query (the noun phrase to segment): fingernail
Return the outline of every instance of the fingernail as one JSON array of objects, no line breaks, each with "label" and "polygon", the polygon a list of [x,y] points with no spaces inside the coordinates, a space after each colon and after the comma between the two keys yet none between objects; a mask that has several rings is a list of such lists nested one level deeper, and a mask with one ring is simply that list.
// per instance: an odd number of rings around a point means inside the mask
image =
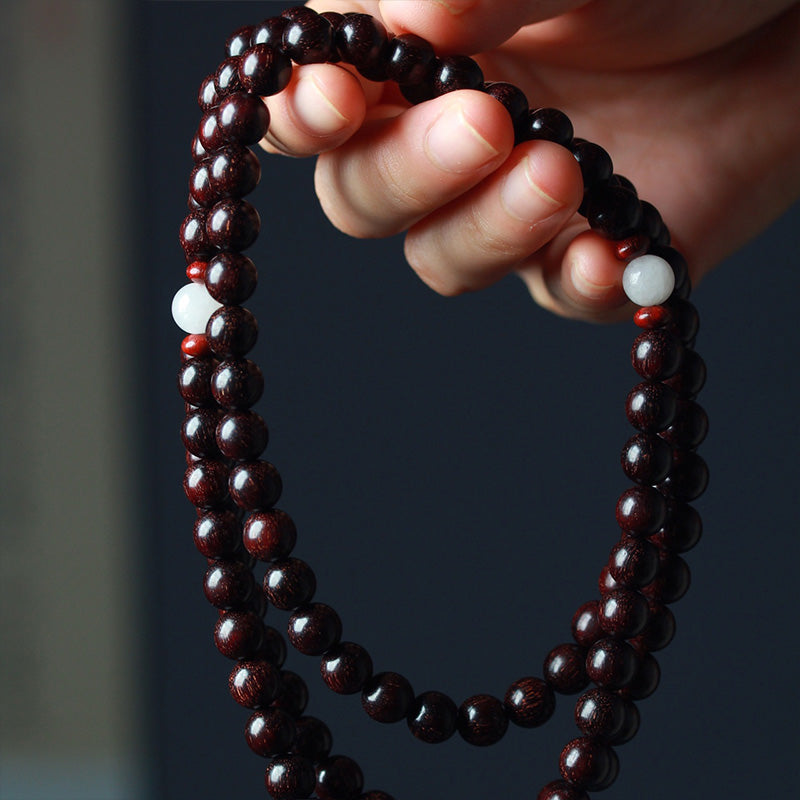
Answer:
[{"label": "fingernail", "polygon": [[500,201],[507,213],[515,219],[535,225],[545,221],[561,210],[565,206],[545,192],[537,183],[530,157],[526,156],[506,177],[500,189]]},{"label": "fingernail", "polygon": [[615,288],[615,284],[608,285],[596,283],[590,279],[587,271],[588,263],[580,258],[573,258],[569,266],[569,272],[572,283],[577,293],[583,297],[592,301],[605,299],[611,290]]},{"label": "fingernail", "polygon": [[499,151],[488,142],[468,120],[459,102],[444,111],[437,119],[428,131],[424,144],[426,153],[433,164],[443,170],[454,173],[461,173],[477,169],[491,161],[499,155]]},{"label": "fingernail", "polygon": [[317,135],[326,135],[338,132],[347,125],[349,121],[330,100],[326,93],[324,83],[320,81],[318,77],[312,73],[301,76],[295,89],[293,99],[296,113],[300,121],[312,132]]}]

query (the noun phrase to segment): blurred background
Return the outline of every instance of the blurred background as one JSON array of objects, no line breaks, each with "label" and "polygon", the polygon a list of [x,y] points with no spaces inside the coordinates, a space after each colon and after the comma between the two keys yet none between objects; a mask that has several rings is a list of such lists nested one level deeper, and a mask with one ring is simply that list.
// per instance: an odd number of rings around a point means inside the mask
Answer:
[{"label": "blurred background", "polygon": [[[248,715],[227,696],[228,664],[211,644],[215,613],[201,594],[205,564],[192,543],[193,511],[182,495],[181,403],[174,386],[180,335],[168,314],[171,296],[186,280],[176,232],[184,213],[198,82],[218,64],[228,32],[282,10],[284,3],[5,0],[0,4],[2,276],[0,444],[0,800],[158,800],[263,797],[263,762],[248,750],[241,732]],[[310,561],[318,577],[318,598],[340,611],[348,638],[366,645],[377,667],[406,673],[417,691],[440,688],[459,700],[481,691],[499,695],[519,675],[539,674],[544,654],[568,638],[572,612],[596,594],[596,576],[617,536],[613,504],[626,483],[617,456],[629,432],[622,401],[637,379],[628,362],[632,324],[603,328],[558,320],[534,306],[515,278],[477,295],[444,300],[426,289],[403,263],[400,241],[350,242],[327,224],[312,197],[312,162],[269,158],[255,201],[262,215],[262,235],[252,251],[262,282],[252,306],[262,326],[254,357],[266,373],[266,393],[259,407],[273,431],[267,455],[281,470],[286,488],[281,504],[299,524],[298,556]],[[702,453],[713,471],[709,491],[697,504],[705,520],[705,537],[690,555],[692,591],[674,607],[679,633],[658,657],[663,675],[659,691],[641,704],[642,728],[620,751],[621,776],[606,796],[619,800],[638,798],[792,796],[798,782],[796,576],[800,555],[797,502],[798,274],[799,206],[704,281],[694,295],[704,321],[698,347],[710,371],[701,399],[712,422]],[[557,753],[574,734],[571,698],[562,698],[554,721],[538,731],[512,730],[498,746],[478,751],[455,738],[434,748],[420,744],[402,726],[377,726],[362,713],[357,698],[334,696],[321,684],[316,660],[290,653],[286,666],[306,677],[312,693],[308,711],[329,722],[335,750],[359,761],[368,785],[404,799],[530,797],[557,774]],[[272,609],[270,624],[282,628],[285,617]]]}]

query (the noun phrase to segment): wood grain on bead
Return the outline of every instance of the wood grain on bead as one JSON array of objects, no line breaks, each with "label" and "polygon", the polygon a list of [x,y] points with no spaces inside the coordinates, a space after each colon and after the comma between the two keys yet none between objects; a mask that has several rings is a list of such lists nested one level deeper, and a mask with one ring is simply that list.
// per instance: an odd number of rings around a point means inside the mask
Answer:
[{"label": "wood grain on bead", "polygon": [[272,760],[267,768],[265,776],[265,784],[268,792],[274,800],[296,800],[310,797],[316,785],[316,773],[312,762],[302,756],[281,756]]},{"label": "wood grain on bead", "polygon": [[304,756],[314,762],[318,762],[330,754],[332,744],[332,735],[327,725],[321,719],[311,716],[300,716],[295,720],[296,726],[296,735],[291,748],[293,753]]},{"label": "wood grain on bead", "polygon": [[292,717],[284,711],[277,709],[266,709],[254,712],[248,720],[245,729],[245,734],[248,745],[255,753],[264,757],[271,757],[288,752],[296,735],[295,723]]},{"label": "wood grain on bead", "polygon": [[321,603],[313,603],[297,609],[290,618],[288,624],[288,638],[293,647],[305,655],[320,655],[339,642],[342,632],[342,622],[335,610],[329,606]]},{"label": "wood grain on bead", "polygon": [[476,746],[487,746],[497,743],[505,734],[508,727],[509,720],[503,704],[498,698],[487,694],[480,694],[466,699],[458,709],[457,727],[460,734],[465,741]]},{"label": "wood grain on bead", "polygon": [[280,677],[279,672],[275,665],[265,660],[245,660],[239,662],[232,670],[229,676],[229,691],[234,700],[242,706],[253,709],[265,708],[271,704],[277,694],[280,684]]},{"label": "wood grain on bead", "polygon": [[328,688],[339,694],[354,694],[362,691],[365,685],[372,675],[373,669],[372,659],[367,651],[361,646],[352,642],[340,642],[325,653],[321,660],[320,670],[322,677]]},{"label": "wood grain on bead", "polygon": [[584,648],[572,643],[564,643],[553,648],[545,658],[543,672],[545,680],[555,691],[564,694],[573,694],[583,689],[588,682],[585,667],[586,652]]},{"label": "wood grain on bead", "polygon": [[428,691],[417,696],[411,706],[407,720],[408,726],[412,734],[417,738],[426,743],[435,744],[443,742],[450,738],[455,732],[457,727],[458,710],[452,699],[443,693],[436,691]]},{"label": "wood grain on bead", "polygon": [[279,500],[282,489],[282,483],[279,472],[271,463],[261,460],[255,460],[238,463],[232,467],[229,477],[229,487],[230,495],[239,507],[248,511],[262,510],[270,508]]},{"label": "wood grain on bead", "polygon": [[275,708],[279,708],[287,712],[294,718],[300,717],[306,709],[309,699],[308,687],[304,680],[295,672],[288,670],[282,670],[280,678],[280,685],[275,699],[271,705]]},{"label": "wood grain on bead", "polygon": [[532,676],[518,679],[511,684],[505,693],[504,706],[509,719],[515,725],[525,728],[539,727],[551,718],[555,709],[555,698],[552,688],[543,680]]},{"label": "wood grain on bead", "polygon": [[257,653],[263,642],[264,625],[260,617],[252,612],[229,611],[221,614],[214,630],[214,640],[218,650],[227,658],[239,660],[253,657]]},{"label": "wood grain on bead", "polygon": [[297,537],[296,526],[287,512],[273,508],[268,510],[255,512],[249,515],[245,523],[242,536],[245,547],[250,554],[261,561],[271,561],[283,559],[289,556],[295,545]]},{"label": "wood grain on bead", "polygon": [[357,763],[350,758],[340,755],[333,755],[320,762],[316,768],[317,780],[315,794],[318,800],[355,800],[362,791],[364,783],[363,773]]},{"label": "wood grain on bead", "polygon": [[371,677],[366,683],[363,689],[361,699],[363,710],[373,719],[382,723],[395,723],[405,719],[414,700],[415,696],[412,686],[404,676],[394,672],[382,672]]}]

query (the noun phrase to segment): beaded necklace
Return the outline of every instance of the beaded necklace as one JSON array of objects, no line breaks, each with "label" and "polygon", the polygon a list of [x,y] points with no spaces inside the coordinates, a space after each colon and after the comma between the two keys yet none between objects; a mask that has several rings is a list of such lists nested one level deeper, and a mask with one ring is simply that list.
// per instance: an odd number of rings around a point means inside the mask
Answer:
[{"label": "beaded necklace", "polygon": [[[181,433],[188,454],[183,490],[197,510],[193,540],[209,563],[204,582],[205,597],[221,611],[214,632],[217,649],[235,662],[228,681],[232,698],[253,712],[244,727],[249,747],[269,760],[265,779],[268,793],[278,800],[315,796],[321,800],[392,800],[384,791],[364,791],[361,769],[348,756],[331,756],[332,736],[324,721],[304,714],[309,691],[301,677],[283,668],[287,649],[282,634],[262,621],[268,603],[290,613],[287,640],[303,654],[320,657],[322,680],[337,694],[360,694],[365,713],[381,723],[406,722],[413,736],[427,743],[443,742],[457,733],[470,745],[485,746],[499,741],[511,726],[537,728],[553,716],[556,694],[579,694],[574,715],[580,734],[561,750],[560,778],[542,787],[537,800],[586,800],[588,792],[609,788],[619,772],[615,748],[633,738],[640,724],[636,702],[655,692],[661,672],[653,653],[667,646],[675,633],[675,620],[668,606],[687,592],[690,572],[681,555],[698,543],[702,528],[698,514],[688,503],[703,493],[709,474],[696,449],[707,432],[707,417],[695,399],[705,380],[705,365],[693,348],[698,326],[685,259],[669,245],[670,235],[655,207],[639,198],[629,180],[614,174],[611,159],[600,146],[575,137],[569,119],[557,109],[530,108],[524,94],[510,83],[486,82],[478,64],[466,56],[437,57],[429,44],[415,35],[391,36],[380,22],[365,14],[318,13],[298,6],[228,37],[225,61],[200,84],[199,101],[203,114],[193,145],[188,214],[179,232],[190,282],[176,293],[172,314],[185,333],[178,382],[186,413]],[[408,102],[419,103],[457,89],[485,90],[506,107],[513,123],[517,143],[542,138],[569,148],[581,167],[586,192],[580,210],[592,229],[615,242],[626,293],[637,306],[631,361],[642,380],[626,396],[626,415],[636,431],[621,450],[622,469],[633,485],[618,498],[615,517],[622,533],[599,577],[600,599],[582,604],[572,619],[572,642],[559,644],[545,656],[542,676],[522,676],[510,685],[502,698],[480,693],[457,704],[444,692],[415,693],[408,679],[396,672],[377,672],[365,647],[342,639],[343,623],[334,608],[315,601],[316,577],[308,563],[291,555],[298,535],[289,514],[275,507],[283,489],[277,468],[260,458],[268,442],[267,427],[254,408],[264,389],[263,375],[247,355],[257,340],[257,321],[241,304],[253,294],[258,279],[254,263],[241,252],[254,243],[261,225],[257,211],[243,198],[258,185],[261,165],[250,148],[266,134],[270,117],[262,98],[282,91],[289,82],[294,64],[339,61],[352,65],[368,80],[395,80]],[[267,563],[262,588],[251,571],[256,562]]]}]

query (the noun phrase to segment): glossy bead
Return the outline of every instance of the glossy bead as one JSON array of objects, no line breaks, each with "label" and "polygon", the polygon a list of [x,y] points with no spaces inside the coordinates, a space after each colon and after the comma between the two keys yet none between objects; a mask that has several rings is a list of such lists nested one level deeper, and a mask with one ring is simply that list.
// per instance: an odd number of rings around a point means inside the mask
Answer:
[{"label": "glossy bead", "polygon": [[258,95],[245,92],[234,92],[224,99],[220,104],[217,112],[218,124],[223,135],[228,141],[233,141],[243,145],[255,144],[263,138],[267,131],[269,123],[269,113],[264,103]]},{"label": "glossy bead", "polygon": [[432,86],[435,97],[457,90],[468,89],[478,90],[482,88],[484,80],[483,73],[476,61],[466,56],[460,55],[452,55],[437,59],[435,66],[431,74]]},{"label": "glossy bead", "polygon": [[436,744],[447,740],[455,733],[457,726],[458,710],[454,702],[445,694],[435,691],[428,691],[417,696],[411,706],[407,720],[410,731],[417,738],[424,742]]},{"label": "glossy bead", "polygon": [[266,708],[274,699],[277,694],[280,684],[279,670],[272,664],[264,660],[246,660],[238,663],[231,671],[228,682],[230,694],[236,702],[245,707],[253,709],[259,709]]},{"label": "glossy bead", "polygon": [[656,306],[662,304],[671,296],[675,283],[675,276],[668,262],[654,254],[647,254],[638,257],[629,262],[623,273],[623,289],[628,297],[634,304],[644,307]]},{"label": "glossy bead", "polygon": [[219,450],[225,457],[235,460],[243,461],[257,459],[268,445],[268,429],[262,418],[253,411],[239,411],[226,414],[218,423],[215,430],[215,441]]},{"label": "glossy bead", "polygon": [[[187,264],[199,260],[206,260],[214,254],[214,248],[208,238],[206,230],[207,215],[205,210],[198,209],[189,213],[184,219],[179,232],[179,240],[184,253]],[[189,331],[193,333],[202,331]]]},{"label": "glossy bead", "polygon": [[619,639],[607,638],[597,642],[590,648],[586,658],[586,672],[590,680],[599,685],[611,689],[617,689],[629,684],[635,674],[638,663],[638,657],[632,647]]},{"label": "glossy bead", "polygon": [[382,672],[369,679],[363,688],[361,702],[366,713],[374,720],[384,723],[394,723],[406,718],[411,705],[415,698],[412,686],[404,676],[394,672]]},{"label": "glossy bead", "polygon": [[214,458],[220,454],[216,443],[215,430],[219,417],[216,409],[198,408],[186,415],[181,430],[181,438],[186,449],[193,454],[201,458]]},{"label": "glossy bead", "polygon": [[646,329],[651,329],[668,326],[671,321],[671,314],[668,308],[664,305],[650,306],[637,309],[634,315],[634,322],[638,327]]},{"label": "glossy bead", "polygon": [[574,139],[570,148],[581,169],[585,189],[589,189],[608,182],[613,174],[613,166],[611,158],[603,148],[596,144],[580,139]]},{"label": "glossy bead", "polygon": [[215,511],[207,511],[198,517],[193,527],[194,542],[199,552],[207,558],[217,559],[224,558],[230,558],[237,549],[241,539],[241,526],[238,519],[230,510],[217,510]]},{"label": "glossy bead", "polygon": [[[645,254],[650,244],[650,240],[643,234],[639,233],[635,233],[615,243],[615,255],[621,261],[626,262],[640,256]],[[641,209],[641,202],[639,206]]]},{"label": "glossy bead", "polygon": [[696,402],[682,398],[677,405],[677,411],[672,423],[660,432],[660,436],[674,448],[690,450],[699,446],[706,437],[708,430],[708,418],[706,412]]},{"label": "glossy bead", "polygon": [[309,696],[307,685],[301,677],[292,671],[284,670],[281,674],[281,678],[279,690],[272,705],[285,711],[295,718],[300,717],[308,704]]},{"label": "glossy bead", "polygon": [[205,164],[200,165],[200,169],[208,169],[209,195],[213,203],[222,198],[242,197],[250,193],[258,184],[262,172],[257,156],[248,148],[234,143],[215,153]]},{"label": "glossy bead", "polygon": [[701,496],[707,488],[709,477],[708,468],[705,461],[696,452],[684,450],[674,450],[672,461],[672,468],[669,475],[659,484],[659,488],[666,496],[682,501],[691,501]]},{"label": "glossy bead", "polygon": [[391,40],[387,68],[387,77],[399,84],[419,84],[427,79],[433,67],[435,60],[435,54],[432,46],[423,38],[414,34],[403,34]]},{"label": "glossy bead", "polygon": [[565,780],[575,785],[591,791],[605,788],[610,784],[609,777],[614,771],[615,757],[611,748],[606,744],[598,740],[585,737],[580,737],[569,742],[562,751],[560,759],[560,771]]},{"label": "glossy bead", "polygon": [[571,144],[574,134],[573,125],[567,116],[558,109],[550,108],[539,108],[530,111],[523,132],[523,140],[547,140],[567,147]]},{"label": "glossy bead", "polygon": [[363,774],[356,762],[345,756],[338,755],[329,757],[320,763],[316,768],[317,780],[315,795],[320,800],[356,800],[363,788]]},{"label": "glossy bead", "polygon": [[660,681],[660,668],[655,658],[650,653],[646,652],[640,655],[636,673],[632,681],[625,687],[620,690],[620,696],[626,699],[639,701],[652,695],[656,690]]},{"label": "glossy bead", "polygon": [[573,638],[579,646],[587,648],[600,638],[604,638],[605,634],[600,626],[599,617],[599,604],[595,599],[582,605],[573,616],[571,626]]},{"label": "glossy bead", "polygon": [[614,736],[610,743],[614,745],[618,745],[623,744],[633,739],[638,731],[640,726],[640,715],[637,707],[631,700],[623,699],[625,714],[625,720],[620,731]]},{"label": "glossy bead", "polygon": [[305,758],[298,756],[282,756],[270,762],[265,775],[265,784],[268,792],[274,800],[296,800],[310,797],[316,785],[316,773],[312,762]]},{"label": "glossy bead", "polygon": [[550,651],[545,659],[543,671],[544,678],[555,691],[564,694],[572,694],[578,692],[586,686],[588,681],[584,666],[586,655],[585,649],[575,644],[566,643],[557,646]]},{"label": "glossy bead", "polygon": [[205,273],[205,283],[209,293],[215,300],[226,305],[237,305],[245,301],[251,296],[257,285],[257,270],[252,260],[241,254],[237,253],[224,252],[216,254],[208,263]]},{"label": "glossy bead", "polygon": [[281,43],[283,32],[288,24],[288,20],[281,16],[275,16],[267,19],[258,25],[254,26],[251,41],[253,46],[261,44],[270,45],[276,52]]},{"label": "glossy bead", "polygon": [[221,359],[238,357],[243,356],[250,351],[255,344],[258,334],[258,324],[252,313],[248,310],[239,306],[223,306],[215,311],[208,321],[205,332],[210,347],[215,355]]},{"label": "glossy bead", "polygon": [[237,561],[219,561],[212,564],[206,572],[203,587],[206,598],[211,604],[220,609],[240,609],[246,605],[251,597],[255,588],[255,582],[251,571],[247,566]]},{"label": "glossy bead", "polygon": [[214,246],[224,250],[243,250],[250,246],[257,238],[260,228],[260,218],[255,208],[245,200],[225,199],[216,204],[209,210],[206,225],[206,234],[210,243]]},{"label": "glossy bead", "polygon": [[638,384],[631,390],[626,399],[625,410],[628,421],[637,429],[644,432],[654,432],[661,431],[669,427],[674,421],[678,407],[678,400],[677,395],[673,389],[661,383],[646,381]]},{"label": "glossy bead", "polygon": [[256,403],[263,393],[264,383],[263,375],[255,363],[247,359],[234,359],[220,362],[214,370],[210,381],[213,398],[219,405],[228,410],[237,410],[249,408]]},{"label": "glossy bead", "polygon": [[[641,208],[639,200],[635,192],[621,186],[601,185],[592,189],[587,198],[587,218],[592,229],[609,239],[620,240],[634,233],[641,220]],[[668,293],[663,299],[668,298]],[[646,303],[651,305],[656,303]]]},{"label": "glossy bead", "polygon": [[210,296],[204,284],[195,282],[190,282],[177,291],[173,299],[171,309],[174,322],[185,332],[191,334],[201,334],[206,332],[206,326],[211,316],[220,306],[219,302]]},{"label": "glossy bead", "polygon": [[195,163],[199,163],[209,156],[209,152],[205,148],[200,140],[198,132],[193,138],[191,145],[191,152],[192,158]]},{"label": "glossy bead", "polygon": [[373,666],[371,658],[366,650],[358,644],[351,642],[340,642],[325,653],[321,660],[321,665],[320,669],[323,680],[330,689],[339,694],[354,694],[361,691],[372,675]]},{"label": "glossy bead", "polygon": [[525,129],[529,113],[528,101],[523,91],[511,83],[503,82],[486,82],[483,89],[486,93],[493,97],[504,106],[512,122],[515,134],[515,139],[517,143],[524,140]]},{"label": "glossy bead", "polygon": [[316,578],[310,566],[304,561],[294,558],[289,558],[284,560],[271,563],[268,567],[264,577],[264,589],[271,603],[277,608],[284,610],[292,610],[310,602],[316,589]]},{"label": "glossy bead", "polygon": [[705,384],[706,376],[706,367],[704,361],[694,350],[686,349],[678,370],[669,377],[665,382],[678,393],[680,397],[691,399],[697,395]]},{"label": "glossy bead", "polygon": [[551,782],[544,786],[537,796],[537,800],[589,800],[589,796],[581,789],[563,780],[560,780]]},{"label": "glossy bead", "polygon": [[661,603],[668,604],[676,602],[684,596],[690,587],[691,577],[688,565],[680,556],[666,552],[661,552],[658,574],[654,581],[642,588],[642,592],[645,596]]},{"label": "glossy bead", "polygon": [[611,551],[608,564],[610,574],[620,586],[628,588],[638,588],[651,582],[657,574],[659,563],[657,548],[645,539],[624,535]]},{"label": "glossy bead", "polygon": [[214,401],[211,391],[211,379],[217,362],[209,358],[193,358],[181,366],[178,375],[178,383],[179,393],[186,403],[196,406],[203,407],[212,405]]},{"label": "glossy bead", "polygon": [[675,374],[681,366],[685,350],[675,336],[662,329],[644,330],[635,338],[631,352],[631,360],[634,368],[645,380],[663,380],[669,378]]},{"label": "glossy bead", "polygon": [[289,20],[283,32],[281,48],[286,55],[298,64],[322,63],[328,61],[334,49],[332,27],[328,21],[315,12],[307,8],[292,9],[292,14],[281,14]]},{"label": "glossy bead", "polygon": [[253,33],[253,26],[246,26],[238,29],[227,38],[225,46],[225,51],[228,57],[233,57],[240,56],[250,45]]},{"label": "glossy bead", "polygon": [[457,727],[460,734],[465,741],[475,746],[489,746],[496,743],[505,735],[509,721],[502,702],[498,699],[487,694],[473,696],[465,700],[461,705],[458,711]]},{"label": "glossy bead", "polygon": [[282,490],[282,480],[276,468],[271,463],[261,460],[236,463],[230,471],[229,486],[230,495],[238,506],[248,511],[263,510],[271,507],[279,500]]},{"label": "glossy bead", "polygon": [[584,735],[604,741],[612,741],[617,734],[621,731],[626,720],[625,705],[618,695],[601,688],[593,688],[582,694],[577,702],[575,710],[575,721],[578,727]]},{"label": "glossy bead", "polygon": [[272,46],[266,44],[257,43],[243,54],[239,66],[239,77],[243,87],[248,91],[259,97],[265,97],[279,93],[290,83],[292,71],[292,64],[290,59],[286,54]]},{"label": "glossy bead", "polygon": [[187,468],[184,477],[184,492],[191,503],[198,508],[218,508],[224,504],[228,497],[227,482],[227,469],[218,461],[204,459],[196,462]]},{"label": "glossy bead", "polygon": [[256,654],[263,641],[263,634],[264,626],[261,618],[251,611],[229,611],[220,615],[215,627],[214,638],[218,650],[226,657],[239,660],[250,658]]},{"label": "glossy bead", "polygon": [[513,682],[507,689],[504,699],[504,708],[509,720],[516,725],[525,728],[533,728],[542,725],[552,716],[555,709],[555,697],[553,691],[545,681],[535,677],[523,677]]},{"label": "glossy bead", "polygon": [[212,74],[206,77],[201,84],[198,93],[198,104],[205,113],[217,105],[220,99],[216,92],[215,81],[215,75]]},{"label": "glossy bead", "polygon": [[[609,593],[624,587],[618,584],[611,574],[611,573],[607,564],[601,570],[598,580],[598,588],[602,597]],[[598,621],[599,619],[599,605],[598,607]]]},{"label": "glossy bead", "polygon": [[320,655],[334,645],[340,640],[342,632],[342,624],[339,616],[334,609],[327,605],[320,603],[314,603],[307,606],[303,606],[295,611],[289,619],[288,628],[288,638],[293,647],[305,655]]},{"label": "glossy bead", "polygon": [[310,716],[301,716],[295,720],[296,724],[296,737],[292,746],[292,752],[306,757],[313,762],[317,762],[329,755],[332,745],[332,735],[328,727],[320,719]]},{"label": "glossy bead", "polygon": [[219,125],[219,120],[216,111],[216,107],[202,116],[198,127],[197,134],[198,140],[206,152],[207,156],[212,154],[228,144],[222,130]]},{"label": "glossy bead", "polygon": [[245,547],[250,554],[261,561],[270,561],[286,558],[294,548],[297,536],[296,527],[291,517],[282,510],[273,508],[265,511],[260,511],[250,514],[244,526],[242,537]]},{"label": "glossy bead", "polygon": [[657,532],[650,536],[650,540],[661,549],[681,553],[692,549],[699,541],[702,535],[702,521],[697,511],[692,507],[680,501],[671,500],[668,505],[668,511],[667,518],[664,524]]},{"label": "glossy bead", "polygon": [[388,76],[388,68],[392,53],[389,36],[384,25],[378,20],[367,14],[350,13],[336,26],[335,37],[336,49],[343,62],[353,65],[367,80],[384,81]]},{"label": "glossy bead", "polygon": [[648,618],[649,610],[647,602],[643,595],[633,590],[621,588],[604,595],[599,605],[599,620],[602,628],[608,635],[623,639],[627,639],[637,635],[643,630]]},{"label": "glossy bead", "polygon": [[625,473],[631,480],[644,485],[652,485],[661,481],[666,477],[672,465],[672,452],[669,446],[662,440],[653,434],[639,433],[630,438],[624,447],[621,454],[621,464]]},{"label": "glossy bead", "polygon": [[625,531],[635,535],[646,535],[656,532],[665,521],[667,505],[662,494],[650,486],[634,486],[624,491],[619,497],[616,508],[616,520],[620,527]]},{"label": "glossy bead", "polygon": [[215,84],[217,92],[221,99],[232,93],[240,91],[243,88],[238,74],[238,69],[241,61],[240,57],[227,57],[219,66],[215,74]]},{"label": "glossy bead", "polygon": [[206,163],[200,163],[195,166],[190,174],[189,185],[189,192],[192,199],[196,202],[198,206],[207,207],[211,206],[218,198],[211,184],[209,165]]},{"label": "glossy bead", "polygon": [[255,753],[264,757],[272,757],[289,751],[295,736],[295,723],[292,717],[284,711],[277,709],[265,709],[254,712],[246,723],[245,736],[248,744]]}]

